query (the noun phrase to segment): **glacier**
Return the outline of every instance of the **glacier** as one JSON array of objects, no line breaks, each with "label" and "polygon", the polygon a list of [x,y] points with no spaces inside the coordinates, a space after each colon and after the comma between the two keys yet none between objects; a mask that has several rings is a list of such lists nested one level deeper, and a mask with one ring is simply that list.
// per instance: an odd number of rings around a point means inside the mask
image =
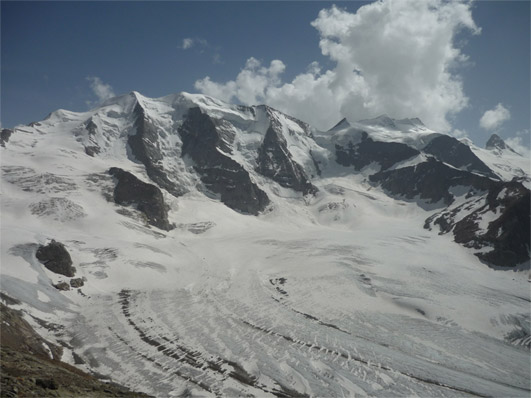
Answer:
[{"label": "glacier", "polygon": [[[22,310],[26,319],[43,337],[63,347],[63,361],[138,391],[158,396],[378,396],[530,396],[530,322],[529,257],[504,266],[489,263],[480,256],[498,248],[484,237],[490,225],[506,213],[510,197],[522,201],[529,192],[529,159],[514,153],[479,148],[469,143],[443,143],[466,152],[472,161],[459,165],[456,159],[425,148],[442,136],[415,119],[394,120],[386,116],[358,122],[344,121],[325,133],[265,105],[250,107],[233,105],[202,95],[181,93],[153,99],[134,92],[113,99],[87,112],[54,111],[43,121],[13,128],[2,149],[0,292],[21,301],[9,307]],[[160,229],[150,224],[140,209],[112,201],[116,179],[107,171],[117,167],[160,189],[172,228]],[[461,182],[436,195],[431,191],[400,192],[373,177],[379,173],[418,172],[431,161]],[[53,285],[68,279],[49,270],[35,258],[36,250],[53,239],[64,243],[85,286],[60,292]],[[454,225],[444,234],[432,221],[444,214],[448,223],[457,223],[474,213],[476,240],[470,246],[454,242]],[[497,188],[496,209],[483,210]],[[343,150],[346,164],[337,163],[339,152]],[[248,193],[262,191],[268,201]]]}]

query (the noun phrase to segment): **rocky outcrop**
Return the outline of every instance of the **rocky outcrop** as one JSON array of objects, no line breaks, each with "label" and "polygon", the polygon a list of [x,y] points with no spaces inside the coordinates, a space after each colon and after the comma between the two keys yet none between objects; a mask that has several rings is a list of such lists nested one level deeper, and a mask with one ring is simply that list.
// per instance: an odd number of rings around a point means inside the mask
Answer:
[{"label": "rocky outcrop", "polygon": [[103,382],[71,365],[61,362],[62,348],[40,337],[30,325],[24,320],[21,312],[12,309],[0,303],[0,314],[1,334],[0,345],[1,357],[0,366],[1,382],[0,387],[1,397],[84,397],[88,398],[121,397],[149,397],[142,393],[134,393],[125,388],[114,383]]},{"label": "rocky outcrop", "polygon": [[505,141],[500,137],[496,134],[492,134],[486,144],[486,149],[493,151],[496,153],[500,153],[502,151],[507,150],[516,154],[518,154],[515,150],[505,143]]},{"label": "rocky outcrop", "polygon": [[70,277],[74,277],[76,269],[72,265],[72,260],[68,252],[63,244],[54,240],[52,240],[49,244],[39,247],[36,253],[37,258],[46,268],[55,273]]},{"label": "rocky outcrop", "polygon": [[82,278],[72,278],[70,281],[70,286],[73,288],[79,288],[84,286],[84,279]]},{"label": "rocky outcrop", "polygon": [[69,291],[70,289],[70,287],[68,283],[64,281],[62,281],[52,285],[57,289],[61,291]]},{"label": "rocky outcrop", "polygon": [[[501,215],[495,220],[489,223],[486,232],[478,238],[485,246],[490,245],[494,249],[488,252],[476,254],[479,258],[488,263],[504,267],[517,265],[530,259],[530,234],[531,224],[530,205],[531,201],[530,191],[518,183],[511,183],[498,186],[490,191],[487,197],[487,205],[490,211],[495,212],[501,208]],[[462,238],[458,226],[454,232],[457,242],[468,239],[465,234]],[[503,197],[502,190],[507,190],[507,194]]]},{"label": "rocky outcrop", "polygon": [[62,348],[48,342],[41,338],[23,318],[21,312],[16,311],[1,303],[0,304],[1,338],[0,340],[2,347],[8,347],[30,353],[40,357],[54,359],[60,359],[62,355]]},{"label": "rocky outcrop", "polygon": [[456,138],[445,135],[440,135],[429,142],[423,149],[424,152],[432,155],[439,160],[457,168],[475,172],[487,176],[494,178],[498,178],[496,174],[482,161],[473,153],[469,147],[458,140]]},{"label": "rocky outcrop", "polygon": [[301,165],[297,163],[293,160],[287,147],[287,143],[281,132],[274,128],[273,122],[267,131],[261,146],[258,151],[257,167],[256,171],[266,177],[270,178],[284,187],[293,189],[303,193],[304,195],[315,194],[318,190],[310,181],[303,169]]},{"label": "rocky outcrop", "polygon": [[470,191],[486,191],[496,182],[491,179],[468,172],[453,168],[433,158],[430,158],[425,162],[420,163],[414,166],[410,166],[393,170],[379,172],[369,177],[371,182],[380,184],[386,191],[393,196],[399,196],[408,199],[413,199],[418,198],[431,203],[442,201],[441,205],[450,205],[454,200],[454,196],[450,191],[451,187],[458,186],[470,187]]},{"label": "rocky outcrop", "polygon": [[109,170],[109,174],[116,178],[116,183],[113,197],[116,204],[127,206],[133,206],[145,215],[148,223],[161,229],[170,231],[173,227],[168,220],[167,208],[161,191],[157,186],[143,182],[132,174],[119,168],[114,167]]},{"label": "rocky outcrop", "polygon": [[217,128],[216,121],[202,111],[198,106],[189,110],[179,131],[183,143],[182,152],[183,156],[188,156],[194,161],[194,167],[206,189],[211,192],[220,196],[220,200],[229,207],[240,212],[255,215],[264,210],[269,203],[269,198],[251,179],[249,173],[237,162],[228,156],[232,152],[231,145],[234,138],[230,129]]},{"label": "rocky outcrop", "polygon": [[87,130],[89,139],[90,145],[85,145],[84,149],[86,154],[93,157],[101,152],[101,149],[97,142],[96,143],[95,137],[97,133],[97,126],[91,118],[85,122],[85,129]]},{"label": "rocky outcrop", "polygon": [[146,172],[150,179],[162,188],[166,189],[168,192],[177,197],[182,195],[187,192],[173,180],[169,178],[162,164],[163,158],[159,140],[159,135],[156,126],[150,121],[141,105],[138,101],[133,111],[135,119],[134,126],[136,134],[128,136],[128,144],[135,159],[141,162],[145,166]]},{"label": "rocky outcrop", "polygon": [[336,162],[345,167],[354,166],[355,170],[360,170],[374,162],[380,164],[382,170],[386,170],[395,164],[413,157],[419,154],[419,151],[403,143],[374,141],[366,132],[362,132],[360,143],[354,145],[350,140],[346,147],[335,144],[336,156]]},{"label": "rocky outcrop", "polygon": [[455,208],[445,210],[432,216],[426,220],[425,228],[431,229],[432,226],[438,226],[441,234],[452,232],[456,242],[470,248],[481,250],[475,254],[487,264],[503,267],[513,267],[529,260],[530,231],[531,227],[530,202],[530,191],[514,179],[510,182],[496,182],[491,185],[487,194],[479,198],[474,198]]},{"label": "rocky outcrop", "polygon": [[9,140],[9,139],[13,132],[13,130],[9,129],[1,129],[0,134],[0,145],[1,147],[5,147],[5,145]]},{"label": "rocky outcrop", "polygon": [[486,149],[506,149],[507,147],[503,139],[496,134],[492,134],[486,144]]}]

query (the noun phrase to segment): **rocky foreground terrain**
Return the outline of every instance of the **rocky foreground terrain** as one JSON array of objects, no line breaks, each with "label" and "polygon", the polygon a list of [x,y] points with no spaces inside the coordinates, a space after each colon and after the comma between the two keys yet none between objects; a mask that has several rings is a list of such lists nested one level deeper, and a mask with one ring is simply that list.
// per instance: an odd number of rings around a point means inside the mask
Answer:
[{"label": "rocky foreground terrain", "polygon": [[[90,398],[113,397],[149,397],[147,394],[132,392],[126,388],[114,383],[105,382],[73,366],[60,361],[62,353],[62,348],[47,341],[37,334],[29,324],[24,320],[21,312],[10,309],[8,305],[0,303],[0,342],[1,356],[0,365],[1,373],[0,396],[5,398],[24,397],[69,397],[74,398],[83,397]],[[1,300],[7,303],[15,304],[18,302],[4,295]]]}]

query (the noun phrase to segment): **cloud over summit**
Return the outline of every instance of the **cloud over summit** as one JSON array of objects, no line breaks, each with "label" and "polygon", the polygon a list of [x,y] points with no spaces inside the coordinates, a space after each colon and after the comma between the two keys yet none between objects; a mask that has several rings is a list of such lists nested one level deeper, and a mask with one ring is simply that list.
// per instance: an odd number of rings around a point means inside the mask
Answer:
[{"label": "cloud over summit", "polygon": [[489,110],[484,113],[480,120],[480,125],[483,129],[490,130],[494,130],[500,127],[505,121],[509,120],[511,116],[509,110],[500,103],[498,103],[495,108]]},{"label": "cloud over summit", "polygon": [[[86,78],[90,83],[90,87],[93,93],[98,99],[97,103],[102,103],[106,100],[115,96],[114,90],[110,85],[105,83],[98,77],[91,76]],[[93,103],[89,103],[89,105],[94,105]]]},{"label": "cloud over summit", "polygon": [[237,100],[246,104],[266,103],[311,123],[322,129],[329,128],[343,117],[353,120],[372,117],[385,113],[398,118],[418,116],[430,127],[445,131],[451,128],[448,118],[463,109],[469,103],[455,69],[467,57],[453,44],[456,33],[465,28],[475,34],[480,31],[472,19],[470,3],[465,1],[419,0],[385,0],[361,6],[355,14],[334,6],[321,11],[312,23],[320,35],[319,44],[322,54],[334,61],[334,68],[322,71],[317,63],[312,63],[306,71],[299,74],[290,82],[282,82],[281,75],[286,66],[279,60],[273,60],[269,66],[264,66],[254,58],[249,58],[245,66],[234,79],[226,82],[213,82],[208,76],[195,82],[195,87],[201,92],[227,100]]}]

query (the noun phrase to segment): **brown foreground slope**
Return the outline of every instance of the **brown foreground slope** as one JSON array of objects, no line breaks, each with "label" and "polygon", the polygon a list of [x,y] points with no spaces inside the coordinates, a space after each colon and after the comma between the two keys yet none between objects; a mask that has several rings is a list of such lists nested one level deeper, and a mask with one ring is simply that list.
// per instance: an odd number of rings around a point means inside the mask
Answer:
[{"label": "brown foreground slope", "polygon": [[20,312],[14,310],[0,303],[0,341],[1,351],[0,364],[1,374],[0,397],[85,397],[89,398],[112,397],[149,397],[145,394],[132,392],[124,387],[111,383],[105,383],[78,369],[59,360],[62,352],[61,347],[52,344],[41,338],[22,317]]}]

